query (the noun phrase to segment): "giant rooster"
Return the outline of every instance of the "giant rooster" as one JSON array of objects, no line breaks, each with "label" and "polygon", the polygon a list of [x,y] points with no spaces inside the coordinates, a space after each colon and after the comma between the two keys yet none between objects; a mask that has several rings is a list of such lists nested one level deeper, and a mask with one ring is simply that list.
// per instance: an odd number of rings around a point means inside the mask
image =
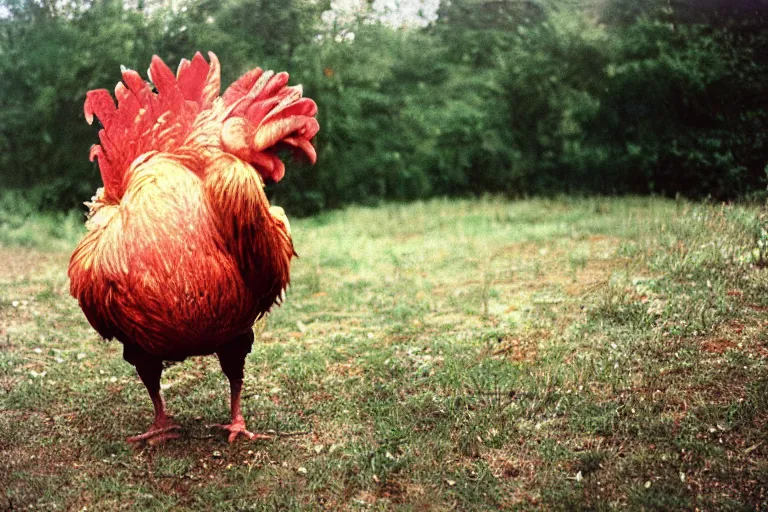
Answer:
[{"label": "giant rooster", "polygon": [[103,185],[89,204],[88,232],[73,253],[68,270],[73,294],[91,325],[103,338],[120,340],[124,347],[123,357],[135,367],[153,402],[155,419],[147,432],[127,439],[155,443],[178,436],[178,426],[167,415],[159,388],[163,362],[216,353],[231,388],[231,423],[225,425],[230,443],[240,435],[252,439],[264,436],[247,431],[240,404],[245,359],[253,344],[253,323],[280,302],[289,280],[289,266],[294,253],[288,220],[281,208],[271,207],[264,193],[264,183],[282,179],[285,168],[276,151],[287,147],[315,162],[316,154],[311,142],[318,129],[315,102],[302,96],[302,86],[287,86],[288,74],[254,69],[237,80],[220,96],[220,66],[215,54],[209,53],[209,63],[198,52],[191,61],[182,60],[176,75],[155,55],[148,73],[154,89],[133,70],[125,70],[115,90],[117,106],[106,89],[89,91],[83,108],[89,124],[95,115],[104,128],[99,132],[100,144],[92,146],[91,159],[98,159]]}]

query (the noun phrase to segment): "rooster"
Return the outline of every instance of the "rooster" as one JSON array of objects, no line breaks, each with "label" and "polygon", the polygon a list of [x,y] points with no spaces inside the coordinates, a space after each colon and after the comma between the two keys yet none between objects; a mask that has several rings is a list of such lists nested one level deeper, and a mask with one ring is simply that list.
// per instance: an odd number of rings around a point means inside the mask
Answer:
[{"label": "rooster", "polygon": [[87,233],[72,254],[68,270],[73,294],[91,325],[104,339],[116,339],[123,344],[123,358],[134,366],[154,405],[154,421],[145,433],[127,438],[131,442],[155,443],[177,437],[179,426],[167,415],[159,384],[165,362],[181,361],[190,356],[216,354],[231,387],[231,423],[219,426],[227,430],[229,443],[241,436],[251,439],[270,437],[247,431],[240,407],[245,358],[253,346],[253,324],[281,301],[289,280],[290,261],[295,256],[288,219],[280,207],[271,207],[264,192],[264,182],[278,182],[286,170],[276,151],[286,147],[315,163],[316,153],[311,141],[318,130],[315,101],[303,97],[302,86],[288,86],[288,74],[255,69],[242,76],[220,96],[220,66],[217,57],[209,52],[209,62],[198,52],[191,61],[181,60],[176,76],[157,55],[152,59],[148,74],[154,88],[134,71],[125,69],[115,89],[116,105],[108,90],[94,90],[87,93],[83,110],[90,125],[95,115],[103,127],[99,133],[100,145],[93,146],[89,157],[98,160],[103,185],[88,205]]}]

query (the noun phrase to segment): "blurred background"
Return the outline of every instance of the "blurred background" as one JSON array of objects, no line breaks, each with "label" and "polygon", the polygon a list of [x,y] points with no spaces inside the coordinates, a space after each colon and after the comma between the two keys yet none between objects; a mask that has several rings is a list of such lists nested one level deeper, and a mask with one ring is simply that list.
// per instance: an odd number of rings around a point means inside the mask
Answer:
[{"label": "blurred background", "polygon": [[97,140],[98,126],[87,126],[81,111],[86,90],[115,87],[121,64],[144,73],[154,53],[173,67],[196,51],[214,51],[221,61],[225,86],[253,66],[287,71],[318,104],[321,131],[316,140],[318,165],[292,164],[280,184],[271,187],[272,199],[295,215],[308,215],[347,204],[492,193],[514,197],[557,194],[656,194],[719,199],[764,198],[768,157],[768,0],[587,0],[581,1],[513,0],[128,0],[2,0],[0,7],[0,201],[27,204],[32,209],[67,210],[78,207],[101,183],[96,166],[88,161],[88,150]]}]

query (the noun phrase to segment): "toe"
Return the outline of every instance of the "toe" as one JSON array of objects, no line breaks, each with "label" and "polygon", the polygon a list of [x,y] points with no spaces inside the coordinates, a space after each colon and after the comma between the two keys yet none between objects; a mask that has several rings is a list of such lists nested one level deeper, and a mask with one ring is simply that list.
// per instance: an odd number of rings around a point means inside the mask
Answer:
[{"label": "toe", "polygon": [[239,436],[243,436],[249,440],[261,439],[270,440],[275,437],[271,435],[250,432],[245,427],[244,422],[240,421],[236,421],[229,424],[219,424],[209,425],[209,428],[217,428],[225,430],[229,432],[228,438],[228,442],[231,443],[235,442]]},{"label": "toe", "polygon": [[172,431],[180,429],[180,426],[173,424],[159,428],[152,428],[145,433],[133,436],[127,438],[127,442],[134,443],[143,441],[147,441],[151,444],[155,444],[164,440],[176,438],[180,435]]},{"label": "toe", "polygon": [[174,432],[166,432],[150,438],[147,442],[150,446],[154,446],[162,443],[169,440],[179,438],[181,434]]},{"label": "toe", "polygon": [[256,435],[242,428],[231,429],[228,439],[228,443],[232,443],[237,440],[237,438],[241,435],[245,437],[250,440],[254,440],[255,436]]}]

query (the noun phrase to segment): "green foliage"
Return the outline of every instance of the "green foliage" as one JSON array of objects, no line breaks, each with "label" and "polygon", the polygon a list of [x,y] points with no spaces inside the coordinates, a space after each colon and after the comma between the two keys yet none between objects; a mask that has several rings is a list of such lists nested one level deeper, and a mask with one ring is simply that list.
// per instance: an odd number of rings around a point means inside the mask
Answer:
[{"label": "green foliage", "polygon": [[123,9],[122,2],[96,2],[86,10],[82,4],[73,6],[71,12],[57,12],[39,7],[35,2],[23,2],[16,16],[0,20],[0,81],[3,85],[3,93],[0,97],[0,186],[11,188],[38,188],[41,205],[54,208],[71,207],[92,195],[97,178],[94,167],[86,161],[90,145],[96,141],[96,130],[86,124],[81,110],[88,89],[102,87],[114,88],[115,75],[121,64],[136,69],[145,67],[158,44],[162,28],[159,20],[146,17],[141,12]]},{"label": "green foliage", "polygon": [[69,210],[91,195],[100,182],[96,167],[85,159],[98,130],[84,123],[81,106],[87,89],[114,87],[120,65],[143,71],[154,52],[171,64],[198,51],[215,51],[222,61],[225,85],[253,66],[288,70],[319,106],[318,164],[291,164],[284,181],[270,190],[272,198],[296,214],[309,214],[351,203],[373,204],[383,200],[410,200],[438,195],[593,193],[655,193],[724,198],[754,195],[765,188],[768,145],[768,33],[758,19],[730,19],[703,11],[695,16],[685,2],[611,0],[589,8],[575,2],[540,3],[457,0],[441,4],[438,21],[425,28],[392,28],[362,13],[357,21],[329,24],[321,14],[331,8],[329,2],[256,0],[190,1],[169,7],[131,8],[115,0],[65,3],[13,0],[0,24],[0,188],[33,190],[40,207]]}]

